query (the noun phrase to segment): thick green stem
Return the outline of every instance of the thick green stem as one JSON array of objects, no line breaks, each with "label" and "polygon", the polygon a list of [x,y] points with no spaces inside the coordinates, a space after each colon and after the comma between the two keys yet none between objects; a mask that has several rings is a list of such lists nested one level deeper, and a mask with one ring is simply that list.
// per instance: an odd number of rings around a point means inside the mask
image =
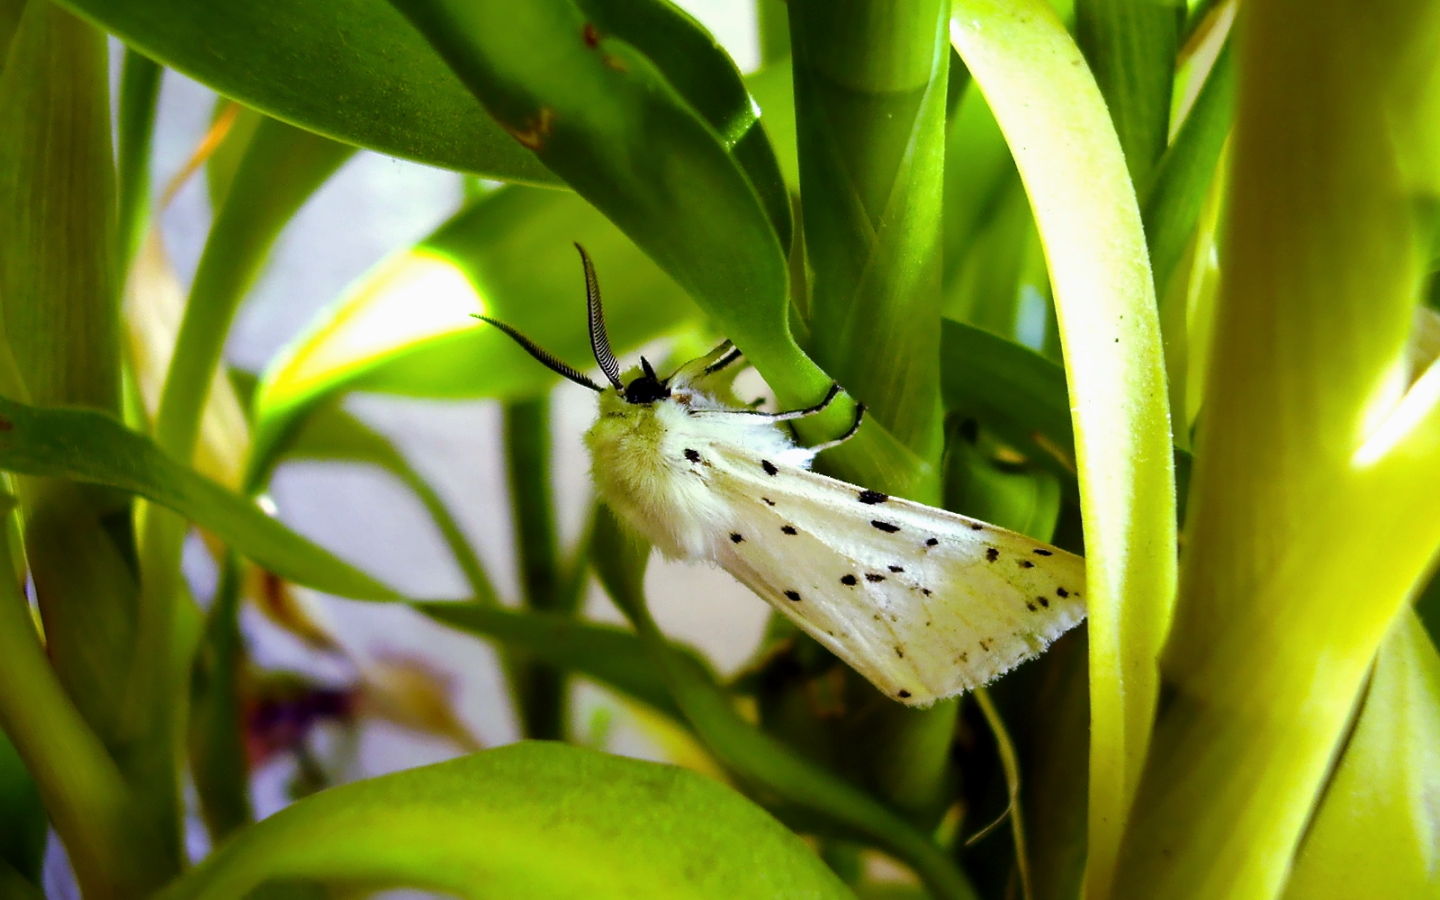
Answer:
[{"label": "thick green stem", "polygon": [[[505,405],[504,423],[512,507],[524,607],[543,612],[570,612],[558,608],[562,595],[550,478],[550,403],[545,395]],[[529,738],[557,740],[564,738],[566,719],[566,679],[562,669],[512,654],[511,676],[523,732]]]},{"label": "thick green stem", "polygon": [[[937,466],[942,443],[939,396],[939,323],[941,296],[941,201],[943,190],[945,108],[949,52],[946,30],[948,4],[934,0],[902,4],[873,0],[847,0],[838,4],[800,0],[790,3],[797,127],[807,258],[811,272],[809,308],[812,353],[822,366],[868,406],[871,414],[923,460]],[[920,488],[922,501],[938,500],[938,478],[918,487],[897,471],[892,484],[874,485],[880,489]]]},{"label": "thick green stem", "polygon": [[1173,631],[1161,665],[1167,691],[1120,859],[1113,896],[1265,900],[1279,895],[1381,639],[1430,564],[1440,533],[1432,506],[1439,465],[1433,434],[1437,381],[1421,380],[1402,403],[1409,376],[1406,349],[1432,243],[1433,199],[1440,190],[1440,94],[1435,89],[1440,53],[1440,7],[1411,0],[1258,0],[1243,4],[1237,25],[1239,80],[1224,233],[1223,270],[1188,512],[1184,563]]}]

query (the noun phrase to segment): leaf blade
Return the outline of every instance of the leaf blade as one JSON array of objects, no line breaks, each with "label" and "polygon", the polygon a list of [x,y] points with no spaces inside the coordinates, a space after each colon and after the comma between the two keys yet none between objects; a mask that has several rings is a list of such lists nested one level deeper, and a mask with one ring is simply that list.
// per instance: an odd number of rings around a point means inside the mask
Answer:
[{"label": "leaf blade", "polygon": [[551,742],[526,742],[336,788],[314,795],[235,835],[224,848],[161,895],[164,900],[207,900],[239,896],[268,878],[305,878],[320,881],[419,886],[470,898],[669,897],[678,900],[742,897],[845,898],[851,894],[800,840],[732,790],[682,769],[615,757]]},{"label": "leaf blade", "polygon": [[368,600],[397,600],[401,595],[265,515],[257,506],[170,459],[149,439],[130,431],[110,416],[92,410],[32,407],[0,396],[0,469],[106,485],[156,502],[219,534],[237,551],[286,578],[333,594]]},{"label": "leaf blade", "polygon": [[273,0],[233,5],[192,3],[176,0],[113,3],[103,0],[72,0],[64,4],[153,58],[275,118],[334,139],[421,162],[505,180],[559,186],[559,179],[512,140],[480,107],[428,45],[384,0],[353,0],[296,4]]},{"label": "leaf blade", "polygon": [[986,0],[960,0],[953,11],[951,39],[992,107],[1011,147],[1034,208],[1051,274],[1072,400],[1087,557],[1092,725],[1088,891],[1106,897],[1124,822],[1143,764],[1158,691],[1158,662],[1176,586],[1176,504],[1164,364],[1155,299],[1139,211],[1122,152],[1105,103],[1078,50],[1049,5],[1035,0],[1007,5]]}]

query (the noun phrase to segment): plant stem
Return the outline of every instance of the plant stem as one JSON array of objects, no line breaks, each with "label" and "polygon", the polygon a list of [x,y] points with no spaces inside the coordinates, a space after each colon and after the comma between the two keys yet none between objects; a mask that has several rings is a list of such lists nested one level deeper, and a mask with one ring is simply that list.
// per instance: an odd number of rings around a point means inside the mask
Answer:
[{"label": "plant stem", "polygon": [[[509,403],[504,406],[504,428],[515,537],[520,567],[523,606],[542,612],[571,612],[557,608],[561,598],[561,582],[550,478],[550,403],[547,395]],[[566,678],[563,670],[516,654],[512,656],[511,676],[523,733],[531,739],[563,740],[566,728]]]},{"label": "plant stem", "polygon": [[[945,112],[949,51],[946,29],[949,5],[938,0],[899,4],[878,0],[844,0],[838,3],[797,0],[790,4],[797,128],[807,258],[810,266],[810,349],[815,359],[850,392],[862,399],[879,422],[930,466],[938,465],[942,442],[939,396],[939,322],[941,295],[941,199],[943,195]],[[906,473],[894,473],[892,484],[872,485],[880,489],[919,488],[921,501],[938,501],[938,477],[922,485],[908,485]]]},{"label": "plant stem", "polygon": [[86,899],[136,896],[158,879],[147,869],[166,855],[149,836],[147,820],[137,817],[121,772],[59,682],[39,640],[26,599],[12,575],[14,565],[8,540],[0,540],[0,726],[9,736],[38,787],[51,820],[65,846]]},{"label": "plant stem", "polygon": [[138,248],[150,214],[150,160],[158,98],[164,69],[160,65],[132,48],[127,47],[124,56],[120,91],[117,144],[118,249],[121,270],[126,271]]}]

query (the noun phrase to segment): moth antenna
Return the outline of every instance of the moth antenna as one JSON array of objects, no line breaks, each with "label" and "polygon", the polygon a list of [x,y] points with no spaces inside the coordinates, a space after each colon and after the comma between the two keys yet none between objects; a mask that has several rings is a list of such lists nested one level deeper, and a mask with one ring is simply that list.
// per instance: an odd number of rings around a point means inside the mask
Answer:
[{"label": "moth antenna", "polygon": [[623,390],[618,362],[611,347],[606,330],[598,280],[591,260],[584,248],[577,242],[575,246],[581,258],[586,281],[587,303],[590,336],[592,351],[597,363],[611,384],[618,390]]},{"label": "moth antenna", "polygon": [[658,381],[658,377],[652,366],[646,358],[642,356],[640,360],[643,372],[649,377]]},{"label": "moth antenna", "polygon": [[598,392],[603,392],[604,389],[586,376],[557,358],[512,327],[500,321],[476,314],[474,317],[499,329],[511,338],[541,364],[565,378],[569,380]]}]

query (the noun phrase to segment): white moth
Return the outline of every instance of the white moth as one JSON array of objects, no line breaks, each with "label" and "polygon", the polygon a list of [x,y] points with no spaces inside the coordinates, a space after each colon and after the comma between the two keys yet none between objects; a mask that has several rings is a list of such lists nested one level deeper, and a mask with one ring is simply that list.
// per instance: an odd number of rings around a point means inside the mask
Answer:
[{"label": "white moth", "polygon": [[646,360],[624,381],[608,341],[592,262],[580,247],[586,277],[592,350],[610,386],[604,388],[504,324],[487,318],[548,368],[599,393],[599,416],[586,437],[599,497],[670,558],[716,562],[892,698],[920,707],[984,684],[1036,655],[1083,618],[1084,559],[1004,529],[943,510],[889,496],[809,471],[814,454],[853,436],[860,422],[837,441],[810,448],[797,446],[776,424],[820,412],[839,392],[838,385],[814,408],[771,414],[727,404],[716,397],[728,391],[728,367],[741,358],[728,342],[661,379]]}]

